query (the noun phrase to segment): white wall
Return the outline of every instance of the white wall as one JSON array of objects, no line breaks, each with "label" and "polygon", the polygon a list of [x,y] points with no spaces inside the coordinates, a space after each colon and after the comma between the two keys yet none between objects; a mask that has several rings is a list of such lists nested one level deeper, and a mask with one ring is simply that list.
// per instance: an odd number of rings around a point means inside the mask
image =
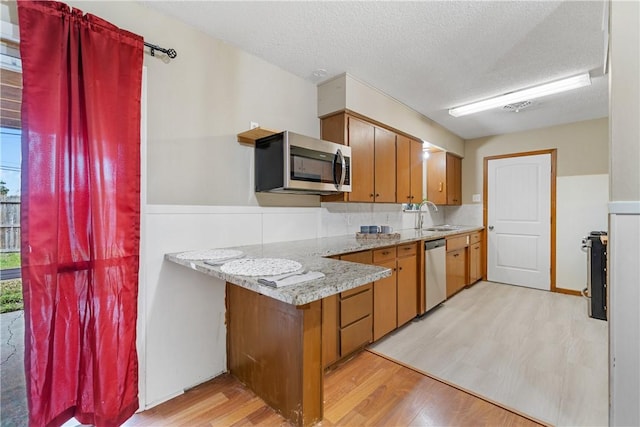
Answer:
[{"label": "white wall", "polygon": [[148,205],[143,216],[145,227],[143,235],[141,262],[145,269],[140,288],[145,310],[140,313],[146,326],[144,348],[144,379],[145,400],[140,407],[148,408],[179,394],[184,390],[226,371],[225,282],[164,260],[164,253],[311,238],[319,237],[320,208],[264,208],[260,207]]},{"label": "white wall", "polygon": [[143,36],[146,41],[177,50],[177,58],[164,61],[160,53],[155,57],[145,54],[144,63],[148,69],[148,201],[153,204],[243,206],[248,205],[319,206],[319,196],[270,195],[260,199],[253,191],[253,148],[237,143],[236,134],[248,130],[252,121],[271,129],[290,130],[313,136],[319,136],[319,121],[316,114],[317,90],[314,84],[220,40],[215,39],[194,28],[135,1],[74,1],[68,4],[101,17],[122,28]]},{"label": "white wall", "polygon": [[609,292],[610,414],[609,421],[612,426],[640,426],[640,262],[640,141],[640,33],[640,2],[611,1],[610,60],[610,143],[611,163],[609,219],[610,228],[609,243]]},{"label": "white wall", "polygon": [[587,257],[580,247],[581,239],[586,236],[592,231],[608,231],[607,211],[609,178],[609,174],[601,174],[597,175],[557,176],[556,245],[557,258],[556,271],[556,287],[579,291],[586,287],[587,271]]}]

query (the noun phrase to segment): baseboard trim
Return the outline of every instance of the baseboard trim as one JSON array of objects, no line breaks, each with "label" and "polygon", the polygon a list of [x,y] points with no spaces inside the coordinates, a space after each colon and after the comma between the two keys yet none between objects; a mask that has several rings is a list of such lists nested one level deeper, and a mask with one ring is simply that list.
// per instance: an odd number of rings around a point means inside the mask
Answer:
[{"label": "baseboard trim", "polygon": [[578,290],[571,289],[559,288],[555,287],[554,292],[564,294],[576,296],[580,296],[582,295],[580,291]]}]

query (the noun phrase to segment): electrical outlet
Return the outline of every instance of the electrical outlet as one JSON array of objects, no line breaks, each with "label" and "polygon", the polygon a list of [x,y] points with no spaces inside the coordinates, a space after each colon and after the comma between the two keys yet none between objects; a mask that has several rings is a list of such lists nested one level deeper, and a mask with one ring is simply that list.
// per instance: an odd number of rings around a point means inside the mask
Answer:
[{"label": "electrical outlet", "polygon": [[481,194],[473,194],[472,197],[472,201],[475,203],[480,203],[482,201],[481,198]]},{"label": "electrical outlet", "polygon": [[255,122],[251,121],[253,122],[250,122],[250,129],[254,129],[259,127],[259,123]]}]

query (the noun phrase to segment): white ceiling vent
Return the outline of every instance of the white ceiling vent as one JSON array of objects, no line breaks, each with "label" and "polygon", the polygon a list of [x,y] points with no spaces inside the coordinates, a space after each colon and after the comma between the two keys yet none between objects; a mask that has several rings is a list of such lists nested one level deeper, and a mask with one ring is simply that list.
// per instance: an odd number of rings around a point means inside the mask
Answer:
[{"label": "white ceiling vent", "polygon": [[532,101],[527,100],[519,102],[515,103],[509,104],[503,106],[503,110],[512,112],[516,112],[516,113],[533,105]]}]

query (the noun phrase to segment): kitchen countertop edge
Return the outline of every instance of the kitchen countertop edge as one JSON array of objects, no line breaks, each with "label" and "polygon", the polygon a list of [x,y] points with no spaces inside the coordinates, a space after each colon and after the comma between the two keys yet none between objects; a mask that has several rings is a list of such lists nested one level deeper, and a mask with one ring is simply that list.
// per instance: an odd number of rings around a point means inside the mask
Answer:
[{"label": "kitchen countertop edge", "polygon": [[177,253],[166,254],[165,259],[172,262],[289,304],[300,306],[390,276],[391,270],[383,267],[336,260],[326,257],[420,241],[428,241],[483,230],[483,226],[456,226],[456,228],[448,231],[400,230],[396,239],[358,239],[353,235],[348,235],[302,240],[233,247],[227,248],[243,251],[247,257],[259,258],[263,257],[292,259],[301,263],[307,271],[322,271],[326,277],[294,285],[278,288],[260,284],[255,277],[228,274],[221,271],[219,266],[212,266],[200,261],[177,259]]}]

